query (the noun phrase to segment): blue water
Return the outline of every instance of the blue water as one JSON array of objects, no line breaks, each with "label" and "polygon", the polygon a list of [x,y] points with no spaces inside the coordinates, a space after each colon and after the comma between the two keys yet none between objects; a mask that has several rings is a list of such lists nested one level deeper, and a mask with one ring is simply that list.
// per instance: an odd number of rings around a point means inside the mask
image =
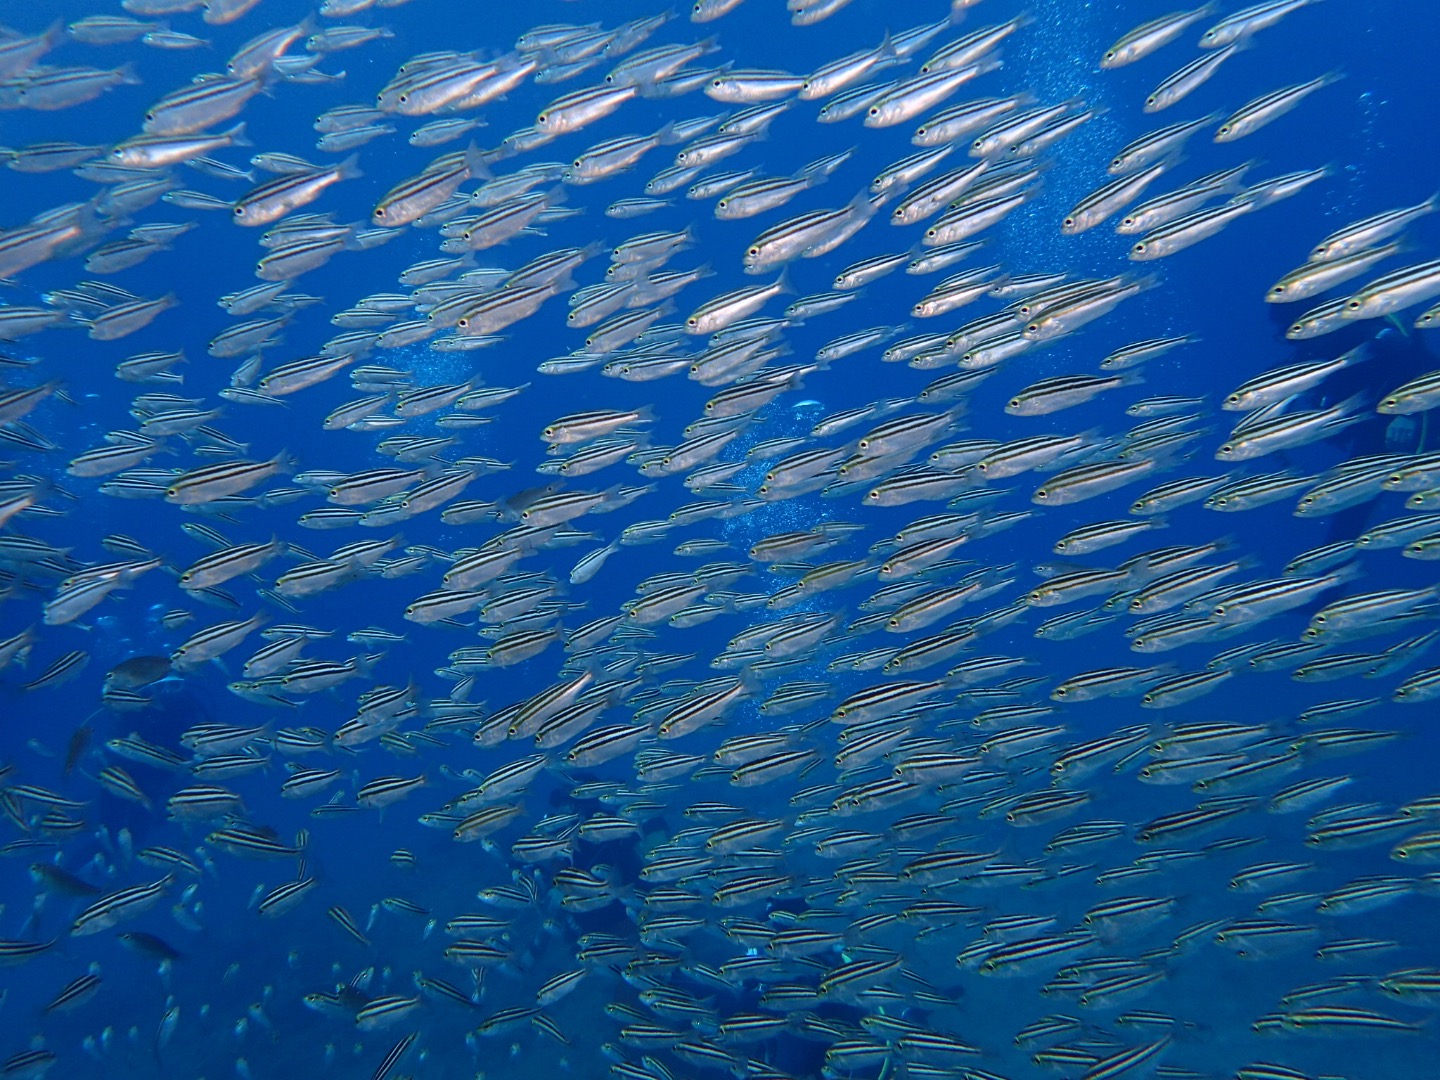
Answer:
[{"label": "blue water", "polygon": [[[767,839],[758,869],[788,878],[773,902],[720,911],[709,903],[720,876],[691,881],[706,928],[654,949],[637,941],[650,886],[638,874],[656,845],[700,824],[685,808],[720,800],[800,828],[884,830],[904,814],[941,810],[950,825],[874,856],[891,875],[922,850],[956,847],[1039,868],[1039,882],[945,886],[933,895],[982,909],[973,919],[924,933],[900,920],[864,941],[904,957],[888,996],[860,1003],[820,1002],[776,1036],[726,1046],[738,1075],[826,1076],[825,1053],[842,1036],[886,1040],[874,1017],[894,1017],[972,1044],[980,1054],[936,1074],[896,1047],[855,1076],[1085,1076],[1087,1067],[1038,1065],[1014,1033],[1046,1013],[1081,1017],[1083,1030],[1061,1041],[1105,1055],[1172,1035],[1159,1076],[1227,1077],[1255,1061],[1357,1080],[1433,1075],[1432,1010],[1379,992],[1372,980],[1405,968],[1437,969],[1435,883],[1388,856],[1393,842],[1336,852],[1305,847],[1306,817],[1251,812],[1173,846],[1193,855],[1222,837],[1249,843],[1166,862],[1154,873],[1106,888],[1094,878],[1153,852],[1128,833],[1200,800],[1187,786],[1153,787],[1107,768],[1079,785],[1093,797],[1076,815],[1035,829],[1010,829],[986,804],[1049,786],[1048,765],[1063,749],[1129,725],[1222,721],[1266,724],[1279,749],[1306,734],[1294,717],[1322,701],[1379,696],[1384,704],[1335,724],[1401,735],[1356,757],[1302,757],[1300,770],[1252,793],[1263,798],[1305,777],[1351,776],[1334,801],[1386,814],[1435,791],[1435,704],[1392,704],[1392,690],[1434,653],[1385,678],[1302,685],[1281,672],[1239,673],[1206,698],[1163,712],[1124,697],[1065,707],[1039,722],[1066,725],[1045,752],[891,810],[840,820],[788,801],[800,787],[877,779],[836,776],[837,725],[805,733],[822,762],[809,776],[741,790],[716,771],[647,789],[628,754],[589,771],[551,767],[524,794],[524,817],[478,846],[416,823],[498,766],[535,751],[525,740],[477,751],[468,729],[296,759],[303,766],[342,769],[337,804],[377,776],[427,776],[428,786],[382,812],[311,814],[324,799],[282,800],[285,760],[259,741],[268,769],[222,782],[243,796],[245,817],[287,841],[308,829],[303,870],[319,883],[295,910],[271,922],[253,911],[258,896],[295,877],[297,860],[241,861],[206,842],[211,825],[165,821],[164,801],[191,779],[115,758],[103,744],[133,731],[170,748],[196,722],[335,730],[354,714],[364,678],[272,711],[227,692],[258,636],[214,664],[150,688],[151,709],[118,714],[99,701],[104,673],[132,655],[167,655],[199,627],[256,612],[333,632],[305,656],[342,661],[358,652],[343,635],[369,625],[407,635],[377,663],[372,681],[443,699],[449,650],[489,643],[471,630],[405,623],[404,606],[439,585],[443,563],[395,580],[372,576],[283,610],[257,593],[301,555],[225,584],[239,613],[197,604],[157,570],[68,626],[40,625],[57,576],[13,575],[0,590],[0,640],[35,627],[29,665],[0,670],[0,760],[6,785],[36,785],[80,802],[64,835],[47,835],[37,802],[11,796],[0,838],[0,939],[56,942],[45,954],[0,972],[0,1058],[38,1047],[55,1054],[51,1076],[368,1076],[405,1033],[419,1035],[392,1075],[509,1077],[544,1068],[579,1077],[607,1076],[617,1058],[655,1078],[718,1074],[663,1046],[626,1044],[620,1027],[643,1020],[704,1040],[730,1015],[768,1011],[760,997],[772,983],[815,985],[825,970],[868,954],[855,946],[724,988],[706,976],[754,945],[725,935],[721,920],[838,907],[815,923],[828,931],[919,898],[908,882],[850,898],[809,837]],[[1346,77],[1237,146],[1197,138],[1148,195],[1254,157],[1249,180],[1329,165],[1330,177],[1172,258],[1137,268],[1161,281],[1081,332],[1017,359],[969,395],[966,439],[1129,429],[1126,404],[1157,394],[1205,397],[1193,458],[1156,477],[1074,506],[1051,508],[956,553],[1016,581],[983,605],[997,611],[1032,588],[1055,540],[1076,526],[1117,517],[1153,482],[1225,472],[1211,456],[1240,415],[1217,411],[1224,394],[1262,371],[1371,343],[1375,358],[1305,396],[1304,408],[1384,392],[1437,367],[1435,341],[1410,325],[1419,308],[1310,341],[1286,342],[1283,328],[1312,303],[1264,305],[1264,291],[1328,233],[1360,217],[1427,199],[1440,185],[1433,134],[1440,30],[1421,5],[1328,0],[1287,15],[1178,107],[1147,117],[1138,106],[1161,79],[1192,56],[1198,29],[1132,67],[1100,72],[1094,62],[1121,33],[1168,7],[987,0],[917,57],[970,29],[1028,10],[1035,21],[1003,45],[1004,67],[951,98],[1030,91],[1045,104],[1080,96],[1099,115],[1049,154],[1042,196],[987,232],[988,247],[963,265],[1100,278],[1133,270],[1109,224],[1070,239],[1057,226],[1122,144],[1159,125],[1233,109],[1263,92],[1339,69]],[[127,428],[135,392],[168,391],[217,405],[235,362],[206,356],[207,342],[232,323],[215,298],[255,284],[256,231],[157,201],[132,223],[196,221],[198,227],[144,263],[106,279],[146,298],[175,293],[180,305],[122,341],[96,342],[68,326],[4,345],[6,388],[62,379],[65,389],[25,417],[58,451],[0,445],[5,478],[41,477],[57,486],[7,530],[54,544],[83,566],[117,560],[100,539],[122,533],[182,569],[210,550],[180,529],[204,521],[238,544],[278,536],[321,557],[340,544],[392,535],[449,552],[481,544],[508,525],[444,526],[435,510],[391,530],[306,531],[294,522],[323,496],[213,519],[158,501],[111,500],[64,472],[69,459]],[[913,122],[882,130],[814,121],[818,103],[797,102],[759,142],[714,167],[782,175],[853,145],[856,154],[827,182],[761,218],[723,222],[679,191],[671,207],[629,222],[604,216],[612,200],[635,197],[676,148],[654,149],[633,172],[564,192],[574,215],[478,255],[478,265],[516,268],[552,249],[694,226],[697,243],[666,267],[715,270],[677,297],[678,319],[717,294],[770,280],[741,274],[740,253],[762,229],[810,210],[838,207],[911,147]],[[418,387],[477,379],[490,386],[532,385],[450,451],[514,463],[471,484],[462,498],[496,500],[541,483],[542,427],[567,412],[654,406],[653,445],[675,445],[715,391],[680,376],[644,383],[534,369],[583,345],[556,297],[489,350],[444,355],[419,344],[361,360],[409,369]],[[498,5],[421,0],[343,20],[390,27],[395,36],[321,61],[343,81],[273,87],[242,112],[254,149],[217,152],[236,167],[261,149],[322,160],[310,122],[336,105],[369,101],[409,56],[443,48],[501,55],[531,26],[561,21],[616,26],[659,9],[630,1]],[[1086,1009],[1048,980],[1060,964],[1015,979],[988,978],[954,963],[992,917],[1033,913],[1073,928],[1095,903],[1125,894],[1175,898],[1168,920],[1095,951],[1137,960],[1164,978],[1120,1008]],[[193,12],[167,21],[214,44],[194,52],[64,43],[44,63],[133,67],[141,83],[60,112],[0,111],[0,144],[16,148],[53,139],[108,146],[137,132],[145,109],[264,30],[299,22],[311,4],[267,0],[235,25],[206,27]],[[674,530],[661,544],[621,547],[594,581],[567,590],[564,629],[616,612],[647,576],[699,566],[670,552],[682,539],[724,537],[738,562],[758,538],[827,521],[860,522],[865,531],[813,562],[856,558],[941,503],[878,508],[815,494]],[[711,63],[802,72],[947,14],[943,2],[853,2],[816,28],[794,28],[774,0],[753,0],[708,27],[673,19],[641,48],[717,36]],[[1145,549],[1228,538],[1246,581],[1276,576],[1296,554],[1403,515],[1405,494],[1386,493],[1360,507],[1313,520],[1292,516],[1292,500],[1224,518],[1193,504],[1171,513],[1168,527],[1077,562],[1107,568]],[[388,433],[323,432],[322,418],[359,394],[341,376],[270,406],[229,403],[215,425],[260,462],[285,449],[305,468],[352,472],[391,464],[374,447],[385,435],[438,433],[433,416]],[[1295,641],[1316,603],[1239,636],[1149,658],[1129,651],[1118,624],[1063,645],[1032,637],[1048,608],[977,642],[969,654],[1026,657],[1038,682],[1005,701],[1043,703],[1055,682],[1085,670],[1156,663],[1196,672],[1218,651],[1252,640]],[[291,288],[324,300],[297,313],[264,368],[314,354],[336,330],[327,320],[435,253],[436,233],[412,228],[376,250],[342,253]],[[770,438],[805,436],[819,415],[918,392],[940,373],[881,363],[875,349],[839,361],[767,407],[718,460]],[[572,862],[612,881],[615,903],[575,915],[551,886],[561,861],[524,865],[508,849],[548,813],[622,813],[638,802],[639,838],[573,847]],[[40,890],[26,867],[51,861],[109,893],[161,877],[132,853],[152,844],[203,854],[200,878],[183,875],[156,908],[101,935],[67,934],[85,901]],[[779,613],[731,611],[695,629],[660,627],[645,651],[692,655],[600,721],[626,723],[642,704],[719,674],[708,665],[747,625],[804,609],[861,617],[866,581]],[[795,363],[852,330],[909,324],[902,336],[951,329],[998,306],[992,299],[932,321],[907,315],[936,279],[891,274],[844,308],[783,331]],[[1132,341],[1182,333],[1201,339],[1144,366],[1144,384],[1041,419],[1007,416],[1004,402],[1041,377],[1095,372],[1104,355]],[[304,211],[365,223],[379,197],[448,149],[411,148],[404,137],[425,119],[395,118],[399,132],[359,149],[363,178],[336,184]],[[1356,456],[1440,449],[1440,434],[1420,416],[1396,427],[1376,414],[1339,436],[1237,467],[1237,476],[1288,468],[1311,475]],[[1294,990],[1347,977],[1356,985],[1314,1002],[1370,1009],[1420,1030],[1331,1036],[1253,1031]],[[728,109],[693,94],[639,101],[494,170],[572,158],[597,142]],[[304,1005],[370,968],[366,994],[413,996],[415,971],[459,986],[473,1004],[431,998],[398,1025],[374,1032]],[[584,933],[617,934],[628,950],[545,1012],[565,1043],[527,1023],[492,1037],[470,1034],[487,1016],[534,1002],[536,988],[571,967]],[[519,567],[564,579],[582,553],[696,500],[674,476],[626,509],[573,523],[601,538],[526,558]],[[844,266],[916,244],[921,227],[891,228],[884,211],[835,253],[789,265],[796,294],[823,293]],[[446,921],[469,911],[513,919],[499,942],[514,956],[479,982],[444,957]],[[96,185],[70,174],[2,174],[3,228],[96,194]],[[479,146],[493,148],[557,97],[602,79],[610,61],[568,83],[522,86],[480,111]],[[490,715],[555,683],[565,661],[558,645],[516,667],[480,672],[471,697]],[[829,673],[834,656],[938,633],[949,619],[908,638],[841,635],[763,689],[801,678],[832,681],[837,698],[888,679],[882,672]],[[1227,921],[1255,916],[1315,927],[1296,949],[1246,960],[1212,941]],[[1411,891],[1386,907],[1338,918],[1315,912],[1316,898],[1368,875],[1402,875]],[[1243,866],[1313,861],[1293,903],[1256,914],[1264,895],[1226,888]],[[1435,585],[1433,563],[1367,551],[1351,593]],[[131,386],[112,377],[115,362],[141,352],[184,349],[184,386]],[[0,294],[20,306],[92,276],[74,256],[31,267]],[[663,749],[708,756],[724,737],[772,728],[755,700]],[[48,2],[0,5],[0,22],[25,35],[97,10]],[[1126,837],[1056,855],[1043,848],[1062,827],[1088,820],[1124,822]],[[962,725],[982,704],[950,703],[920,731],[965,752],[984,739]],[[95,963],[102,988],[75,1011],[45,1013],[46,1002]],[[25,692],[21,685],[76,648],[89,665],[65,685]],[[155,810],[114,798],[94,778],[115,763],[137,779]],[[476,890],[533,883],[538,900],[519,913],[483,906]],[[238,200],[249,188],[179,166],[175,185]],[[1408,229],[1406,263],[1435,257],[1440,225],[1432,216]],[[124,946],[117,931],[154,933],[181,954],[165,964]],[[1395,943],[1339,961],[1314,958],[1321,945],[1357,937]],[[1335,650],[1373,653],[1433,627],[1424,620]],[[644,480],[622,464],[569,485],[587,491]],[[176,437],[150,468],[213,464]],[[1039,477],[1008,479],[1000,510],[1027,510]],[[770,594],[786,581],[760,567],[732,589]],[[647,988],[684,995],[694,1014],[655,1011]],[[350,938],[326,912],[338,904],[361,924],[369,943]],[[1164,1014],[1174,1026],[1118,1023],[1127,1009]],[[610,800],[575,797],[577,783],[613,781]],[[93,733],[72,770],[66,752],[82,724]],[[581,286],[603,279],[603,255],[575,272]],[[1168,952],[1183,930],[1214,920],[1217,927]],[[168,631],[159,617],[178,607],[196,618]],[[833,701],[785,719],[822,722]],[[157,1039],[162,1013],[179,1006],[174,1030]],[[424,914],[376,907],[396,896]],[[734,481],[753,491],[764,466]],[[857,438],[872,422],[816,445]]]}]

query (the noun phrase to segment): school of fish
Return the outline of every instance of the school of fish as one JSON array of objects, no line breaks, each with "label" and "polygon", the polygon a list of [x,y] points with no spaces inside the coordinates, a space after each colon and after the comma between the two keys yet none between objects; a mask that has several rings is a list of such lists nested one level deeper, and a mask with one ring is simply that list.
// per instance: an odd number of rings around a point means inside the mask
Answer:
[{"label": "school of fish", "polygon": [[[0,844],[0,1077],[512,1077],[539,1066],[581,1078],[1371,1080],[1426,1075],[1440,993],[1440,794],[1387,787],[1384,771],[1421,754],[1439,704],[1440,447],[1424,420],[1440,403],[1440,370],[1390,371],[1394,341],[1422,357],[1440,317],[1435,178],[1417,178],[1412,202],[1327,221],[1312,201],[1345,163],[1289,160],[1262,130],[1347,93],[1343,65],[1277,88],[1263,57],[1300,47],[1318,0],[1206,5],[1145,20],[1085,64],[1096,86],[1143,71],[1150,91],[1111,107],[1039,93],[1030,65],[1061,12],[987,0],[917,0],[875,12],[846,0],[748,0],[814,70],[758,68],[733,0],[617,18],[615,4],[554,3],[513,42],[450,0],[123,0],[110,12],[55,23],[12,5],[0,30],[0,130],[54,134],[1,150],[0,445]],[[1244,305],[1291,305],[1286,361],[1194,395],[1221,312],[1170,288],[1166,272],[1295,197],[1309,223],[1282,278],[1246,289]],[[65,141],[68,121],[101,102],[133,102],[131,126],[104,143]],[[130,291],[131,270],[168,251],[186,296]],[[1096,334],[1145,304],[1158,333],[1103,352]],[[1094,185],[1074,203],[1047,192],[1047,172],[1082,157]],[[19,220],[13,206],[79,182],[88,194]],[[1020,221],[1064,256],[1038,263],[1014,244]],[[1185,153],[1209,141],[1234,156],[1203,176]],[[251,266],[214,258],[238,231],[256,240]],[[903,280],[909,311],[870,298]],[[155,85],[151,58],[191,76]],[[94,713],[56,707],[78,691]],[[791,142],[827,152],[789,161]]]}]

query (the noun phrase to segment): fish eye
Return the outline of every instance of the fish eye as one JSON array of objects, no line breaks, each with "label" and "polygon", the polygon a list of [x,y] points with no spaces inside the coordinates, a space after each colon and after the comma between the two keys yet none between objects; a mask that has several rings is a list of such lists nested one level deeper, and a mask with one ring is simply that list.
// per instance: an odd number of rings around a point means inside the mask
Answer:
[{"label": "fish eye", "polygon": [[1066,227],[1073,227],[1075,223],[1075,219],[1072,217],[1065,217],[1063,224]]},{"label": "fish eye", "polygon": [[1035,492],[1034,498],[1042,501],[1048,498],[1048,494],[1047,490],[1042,488]]},{"label": "fish eye", "polygon": [[1157,98],[1153,95],[1146,98],[1146,105],[1151,106],[1155,105]]},{"label": "fish eye", "polygon": [[753,246],[747,250],[747,254],[753,257],[758,255],[760,253],[760,249]]},{"label": "fish eye", "polygon": [[1104,57],[1105,60],[1112,60],[1116,58],[1117,54],[1115,50],[1107,51]]},{"label": "fish eye", "polygon": [[1362,305],[1361,301],[1357,299],[1353,299],[1346,303],[1346,310],[1359,310]]},{"label": "fish eye", "polygon": [[1140,253],[1145,251],[1147,246],[1144,242],[1137,242],[1131,250],[1136,253]]},{"label": "fish eye", "polygon": [[877,106],[873,106],[868,110],[868,114],[872,116],[878,116],[880,111]]},{"label": "fish eye", "polygon": [[407,102],[409,97],[408,94],[403,93],[398,97],[398,101],[403,104]]}]

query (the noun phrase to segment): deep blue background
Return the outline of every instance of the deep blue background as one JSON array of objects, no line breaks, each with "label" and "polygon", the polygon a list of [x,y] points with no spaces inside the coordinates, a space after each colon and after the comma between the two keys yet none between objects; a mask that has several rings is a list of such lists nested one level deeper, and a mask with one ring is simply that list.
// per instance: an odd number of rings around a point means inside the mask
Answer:
[{"label": "deep blue background", "polygon": [[[1372,323],[1307,343],[1284,342],[1282,328],[1307,305],[1266,306],[1263,292],[1327,233],[1354,218],[1427,198],[1439,185],[1433,136],[1440,30],[1420,5],[1327,0],[1264,32],[1185,104],[1150,118],[1138,106],[1159,80],[1191,56],[1190,36],[1137,65],[1101,73],[1093,62],[1121,32],[1169,7],[1038,2],[1026,6],[1036,21],[1004,46],[1005,67],[973,93],[1030,91],[1047,103],[1077,95],[1103,113],[1058,149],[1041,198],[996,229],[980,258],[1014,272],[1122,273],[1130,240],[1103,227],[1074,240],[1057,231],[1066,209],[1100,183],[1113,150],[1151,127],[1237,106],[1262,92],[1339,68],[1347,77],[1238,146],[1191,140],[1180,181],[1255,157],[1250,179],[1329,164],[1333,177],[1157,267],[1164,283],[1084,332],[1022,358],[973,395],[971,438],[1129,428],[1123,405],[1145,394],[1205,395],[1212,406],[1243,380],[1282,363],[1340,353],[1380,328]],[[489,771],[513,752],[474,753],[459,739],[451,749],[397,761],[377,749],[335,759],[361,783],[378,775],[428,773],[432,788],[389,812],[320,819],[275,796],[282,773],[238,781],[252,816],[288,835],[308,826],[321,887],[297,912],[272,926],[245,909],[254,890],[285,881],[291,867],[221,858],[200,888],[205,933],[182,932],[159,910],[138,923],[186,952],[165,981],[108,935],[64,941],[69,902],[53,896],[30,929],[29,853],[0,863],[1,937],[62,937],[53,954],[7,974],[4,1053],[41,1031],[74,1076],[82,1037],[115,1028],[114,1075],[156,1075],[149,1043],[168,994],[183,1011],[164,1075],[228,1075],[227,1055],[243,1052],[257,1075],[290,1075],[319,1061],[327,1042],[368,1070],[397,1032],[364,1036],[304,1008],[299,999],[376,963],[392,993],[406,993],[414,967],[461,982],[439,957],[441,930],[426,940],[408,915],[379,914],[368,952],[340,934],[323,909],[341,903],[362,922],[382,896],[410,896],[444,919],[475,907],[474,889],[509,879],[507,860],[414,825],[413,818],[463,788],[439,769]],[[136,222],[200,220],[174,247],[114,279],[141,296],[176,292],[182,305],[120,343],[55,329],[6,351],[41,358],[44,377],[63,377],[76,405],[50,400],[29,419],[64,449],[50,460],[4,451],[20,471],[55,473],[109,430],[128,427],[131,388],[111,377],[115,361],[152,349],[185,349],[185,394],[214,400],[232,365],[206,356],[206,343],[230,322],[214,299],[255,283],[256,233],[158,202]],[[102,673],[128,655],[171,651],[194,627],[229,616],[208,607],[178,633],[160,630],[157,616],[187,599],[156,573],[76,626],[42,629],[26,675],[10,670],[0,694],[0,757],[24,777],[92,801],[84,817],[106,837],[76,840],[63,865],[78,871],[124,827],[135,842],[192,847],[203,838],[57,774],[71,731],[96,710]],[[776,176],[853,145],[858,153],[828,182],[768,217],[726,223],[677,193],[674,208],[626,223],[603,216],[611,200],[635,196],[669,153],[658,149],[632,174],[568,191],[566,204],[584,213],[479,256],[479,264],[514,267],[557,247],[694,225],[700,242],[671,266],[713,265],[715,275],[680,295],[681,316],[712,295],[759,281],[739,273],[739,252],[764,227],[809,209],[842,205],[886,165],[910,152],[911,123],[882,131],[815,123],[816,104],[798,103],[761,142],[717,169],[756,167]],[[577,348],[589,331],[566,330],[555,299],[492,351],[444,356],[416,346],[369,360],[411,367],[420,383],[534,384],[488,427],[464,436],[464,451],[515,462],[514,470],[477,481],[465,498],[497,498],[533,483],[545,423],[580,408],[656,406],[655,443],[673,445],[713,392],[683,379],[629,385],[599,375],[537,376],[535,364]],[[655,10],[634,3],[417,3],[360,17],[393,28],[396,36],[322,62],[347,77],[333,86],[278,86],[242,114],[255,147],[320,159],[311,120],[335,104],[367,102],[409,55],[438,47],[500,52],[538,22],[602,20],[608,26]],[[197,73],[217,69],[252,34],[302,18],[309,5],[269,0],[236,26],[207,28],[192,14],[170,24],[214,40],[213,50],[182,52],[66,44],[51,63],[134,64],[143,82],[61,114],[0,113],[0,143],[14,147],[52,139],[110,144],[136,132],[146,106]],[[1209,948],[1170,960],[1171,981],[1152,1004],[1200,1023],[1168,1060],[1216,1073],[1278,1052],[1250,1037],[1249,1022],[1297,984],[1326,977],[1305,955],[1246,965]],[[717,61],[802,72],[944,13],[943,3],[854,3],[816,29],[790,28],[779,4],[753,0],[711,27],[672,21],[646,45],[718,36]],[[680,540],[712,534],[734,538],[737,559],[756,538],[828,517],[872,526],[843,558],[934,508],[925,504],[880,511],[812,496],[734,520],[678,530],[665,545],[622,549],[575,599],[589,605],[567,624],[613,612],[648,574],[694,567],[668,552]],[[299,621],[341,633],[309,654],[344,660],[343,633],[367,624],[410,633],[376,675],[441,697],[448,685],[430,673],[474,637],[402,622],[404,604],[439,583],[439,567],[400,581],[369,580],[305,602]],[[360,469],[382,464],[371,435],[320,430],[320,419],[356,394],[339,378],[273,409],[229,404],[220,426],[260,460],[286,448],[307,468]],[[1400,514],[1404,496],[1335,519],[1297,520],[1286,503],[1226,518],[1189,506],[1144,544],[1197,543],[1230,533],[1259,576],[1274,574],[1298,552]],[[338,727],[353,711],[353,686],[273,717],[225,692],[253,638],[226,663],[167,689],[155,715],[92,717],[96,743],[137,728],[162,742],[196,720]],[[435,234],[411,230],[377,251],[340,255],[295,286],[326,301],[298,314],[267,366],[313,353],[332,332],[327,315],[394,286],[400,269],[434,255]],[[180,534],[177,510],[97,497],[94,482],[61,478],[68,516],[22,526],[88,562],[108,559],[98,538],[122,532],[186,565],[208,549]],[[1181,332],[1203,340],[1146,367],[1146,387],[1037,421],[1001,412],[1014,390],[1046,375],[1091,372],[1102,356],[1128,342]],[[1315,768],[1356,775],[1344,798],[1395,805],[1433,791],[1436,736],[1424,726],[1429,708],[1385,705],[1354,722],[1411,733],[1395,746]],[[1287,735],[1293,715],[1319,701],[1388,693],[1395,681],[1300,686],[1281,674],[1238,677],[1178,718],[1271,720]],[[1045,515],[964,553],[984,565],[1016,563],[1017,595],[1058,537],[1082,523],[1121,515],[1138,488]],[[315,207],[342,221],[365,220],[378,197],[439,154],[403,142],[419,121],[398,118],[400,132],[360,150],[364,178],[334,186]],[[934,281],[892,274],[842,310],[786,333],[798,359],[855,328],[897,323]],[[886,365],[870,352],[810,378],[802,395],[834,410],[919,391],[935,374]],[[981,652],[1034,656],[1046,677],[1137,661],[1115,629],[1061,647],[1034,641],[1035,618],[982,643]],[[569,160],[594,142],[725,109],[696,95],[631,105],[518,161]],[[1384,969],[1435,964],[1432,901],[1415,899],[1325,933],[1395,939],[1407,947],[1380,960]],[[1376,361],[1326,386],[1327,403],[1363,387],[1377,394],[1435,366],[1435,346],[1407,329],[1381,340]],[[1181,895],[1185,923],[1247,911],[1215,893],[1236,867],[1268,857],[1262,846],[1199,866],[1181,866],[1156,886]],[[1283,1056],[1301,1068],[1374,1078],[1402,1075],[1405,1047],[1289,1041]],[[877,220],[834,254],[790,268],[798,293],[821,292],[852,261],[909,247],[920,233]],[[1021,983],[976,983],[972,976],[961,1031],[980,1041],[987,1025],[1064,1009]],[[36,177],[0,172],[0,227],[94,193],[95,186],[63,173]],[[570,964],[574,927],[528,944],[524,978],[492,974],[481,1016],[527,999],[535,983]],[[602,1075],[603,1064],[579,1049],[615,1033],[597,1007],[623,984],[599,979],[554,1011],[576,1042],[568,1063],[578,1075]],[[484,111],[480,145],[493,147],[556,97],[601,78],[607,64],[568,84],[524,87]],[[237,543],[280,534],[319,553],[372,532],[307,533],[292,524],[307,502],[216,525]],[[561,662],[556,651],[480,680],[474,696],[496,710],[551,683]],[[1187,804],[1188,791],[1116,783],[1094,816],[1138,821]],[[678,677],[708,678],[706,663],[746,621],[727,616],[694,631],[662,632],[656,650],[698,655]],[[431,1067],[459,1076],[469,1018],[440,1004],[425,1016]],[[1309,471],[1385,447],[1385,418],[1375,418],[1342,439],[1291,454],[1288,463]],[[93,959],[105,968],[103,997],[75,1015],[39,1018],[37,1009]],[[693,499],[673,477],[628,511],[580,522],[611,539],[628,522],[661,517]],[[1082,706],[1063,715],[1078,740],[1123,724],[1170,720],[1121,701]],[[1319,890],[1396,866],[1377,849],[1332,855],[1303,887]],[[1365,555],[1366,588],[1432,583],[1433,569],[1389,551]],[[74,647],[90,650],[90,668],[69,686],[24,696],[15,685]],[[404,525],[406,540],[452,550],[484,541],[496,527],[445,528],[434,514]],[[18,305],[86,276],[75,259],[33,269],[2,297]],[[8,4],[0,19],[25,32],[94,12],[83,5]],[[743,443],[804,432],[814,417],[781,398]],[[1074,920],[1095,898],[1061,884],[1034,893],[1031,909]],[[0,639],[38,621],[40,596],[27,591],[0,604]],[[1300,857],[1295,821],[1251,823],[1282,859]],[[1186,475],[1219,474],[1210,456],[1236,416],[1221,413]],[[1036,855],[1036,837],[974,822],[1014,859]],[[180,167],[180,185],[234,199],[246,190]],[[1410,232],[1415,260],[1434,256],[1440,225],[1428,218]],[[563,577],[589,544],[526,561]],[[1201,645],[1159,659],[1193,671],[1223,645]],[[940,986],[957,981],[947,956],[925,957],[914,962]],[[1006,19],[1022,5],[987,0],[964,26]],[[528,798],[532,818],[568,785],[545,779]],[[684,828],[682,788],[653,831]],[[162,803],[172,780],[125,764]],[[256,1002],[266,1018],[237,1042],[232,1025]],[[385,860],[401,845],[420,857],[409,877]],[[915,334],[964,323],[977,309],[917,324]],[[746,794],[756,813],[779,813],[781,794]],[[614,468],[575,485],[596,489],[634,476]],[[821,598],[855,616],[863,589]],[[1008,1076],[1032,1067],[1011,1050],[992,1064]],[[1304,624],[1292,616],[1261,632],[1288,641]],[[1025,508],[1034,477],[1024,476],[1004,508]],[[113,888],[153,876],[138,866],[116,872]],[[256,607],[246,582],[235,582],[244,615]],[[487,1075],[510,1073],[486,1043]],[[600,279],[599,260],[576,274],[582,285]],[[625,758],[599,771],[629,780]],[[751,711],[724,734],[760,724]],[[877,680],[847,675],[842,692]],[[764,577],[737,588],[774,591]],[[533,1053],[554,1047],[524,1035]]]}]

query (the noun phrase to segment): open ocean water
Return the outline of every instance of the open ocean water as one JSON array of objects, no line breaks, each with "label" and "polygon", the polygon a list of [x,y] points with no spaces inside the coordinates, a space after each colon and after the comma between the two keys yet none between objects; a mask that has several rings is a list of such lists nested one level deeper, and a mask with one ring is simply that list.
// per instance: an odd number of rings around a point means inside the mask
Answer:
[{"label": "open ocean water", "polygon": [[[269,0],[0,1],[0,658],[0,1077],[503,1077],[1394,1080],[1440,1076],[1434,1019],[1440,1003],[1440,425],[1437,115],[1440,24],[1414,0],[1285,0],[1172,12],[1167,3],[701,0],[696,14],[641,1]],[[1347,296],[1319,334],[1290,328]],[[1142,55],[1101,66],[1118,41]]]}]

